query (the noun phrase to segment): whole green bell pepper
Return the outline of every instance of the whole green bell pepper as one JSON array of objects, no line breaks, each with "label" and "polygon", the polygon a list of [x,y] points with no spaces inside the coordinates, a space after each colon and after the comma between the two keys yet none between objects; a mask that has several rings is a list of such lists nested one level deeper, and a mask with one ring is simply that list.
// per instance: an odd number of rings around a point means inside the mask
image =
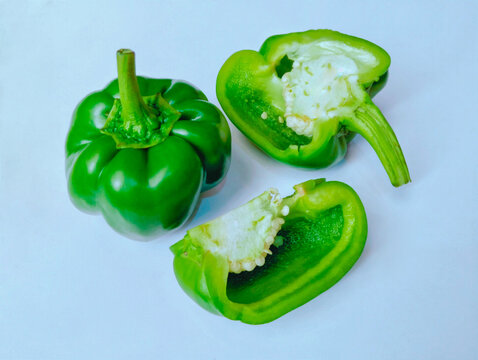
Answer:
[{"label": "whole green bell pepper", "polygon": [[219,109],[208,101],[205,95],[198,89],[186,82],[168,79],[154,79],[136,76],[133,51],[124,49],[117,52],[118,77],[102,90],[89,95],[76,107],[66,142],[66,167],[69,194],[76,207],[87,212],[101,212],[107,221],[116,231],[130,237],[144,239],[154,237],[183,224],[191,215],[198,201],[200,193],[217,185],[224,177],[229,167],[231,146],[230,130],[224,117]]},{"label": "whole green bell pepper", "polygon": [[217,96],[228,117],[250,140],[275,159],[293,165],[312,168],[328,167],[345,157],[348,143],[356,133],[362,135],[373,147],[388,174],[393,185],[398,186],[408,183],[410,178],[407,166],[399,144],[393,131],[381,112],[373,103],[371,99],[386,83],[391,58],[382,48],[368,41],[329,30],[311,30],[306,32],[272,36],[266,40],[259,51],[245,50],[233,54],[222,67],[217,78]]},{"label": "whole green bell pepper", "polygon": [[367,233],[367,223],[364,208],[357,194],[348,186],[339,182],[326,182],[323,178],[296,185],[294,194],[283,199],[272,189],[229,213],[210,222],[189,230],[183,239],[170,248],[175,255],[174,269],[178,282],[185,292],[201,306],[213,313],[221,314],[227,318],[253,324],[262,324],[273,320],[304,304],[331,287],[347,273],[359,257],[365,244]]}]

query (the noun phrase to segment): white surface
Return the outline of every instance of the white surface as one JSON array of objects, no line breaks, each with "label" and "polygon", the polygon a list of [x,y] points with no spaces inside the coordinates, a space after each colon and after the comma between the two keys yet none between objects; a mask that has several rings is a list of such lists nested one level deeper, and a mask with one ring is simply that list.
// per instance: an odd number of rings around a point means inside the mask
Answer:
[{"label": "white surface", "polygon": [[[477,46],[477,2],[327,2],[237,2],[230,6],[221,2],[146,1],[101,3],[42,1],[30,2],[0,1],[0,359],[462,359],[476,359],[478,351],[478,275],[477,192]],[[200,87],[215,104],[215,76],[227,57],[239,49],[257,49],[268,35],[314,28],[330,28],[371,40],[385,48],[392,57],[389,84],[375,99],[395,130],[408,162],[413,183],[398,189],[392,187],[371,147],[359,136],[352,143],[346,160],[333,168],[316,171],[297,170],[266,157],[233,128],[233,164],[221,192],[203,200],[194,221],[175,233],[151,243],[134,242],[115,234],[101,217],[81,213],[69,202],[64,173],[64,141],[74,107],[88,92],[101,88],[115,76],[115,51],[123,46],[136,50],[138,74],[186,79]],[[213,218],[241,204],[273,185],[287,195],[295,183],[317,177],[340,180],[350,184],[360,194],[368,215],[369,235],[364,253],[352,271],[333,288],[302,307],[268,325],[250,326],[204,312],[181,291],[174,277],[169,246],[182,237],[186,229]]]}]

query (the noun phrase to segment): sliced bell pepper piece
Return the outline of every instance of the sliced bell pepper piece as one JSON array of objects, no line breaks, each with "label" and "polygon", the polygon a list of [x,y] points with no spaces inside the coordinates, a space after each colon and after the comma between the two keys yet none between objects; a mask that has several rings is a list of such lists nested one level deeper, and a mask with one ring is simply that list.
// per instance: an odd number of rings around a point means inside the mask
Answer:
[{"label": "sliced bell pepper piece", "polygon": [[295,194],[282,199],[275,189],[271,189],[240,207],[214,220],[189,230],[184,238],[170,248],[174,254],[174,271],[180,285],[191,298],[208,311],[250,324],[260,324],[272,321],[309,301],[332,286],[348,272],[359,257],[365,244],[367,233],[367,221],[363,206],[357,194],[346,184],[339,182],[327,182],[323,179],[316,179],[294,186]]},{"label": "sliced bell pepper piece", "polygon": [[264,151],[275,159],[293,165],[312,168],[321,168],[335,164],[345,156],[347,145],[356,133],[362,135],[371,145],[377,154],[394,186],[399,186],[410,182],[409,171],[396,136],[380,110],[374,105],[371,99],[386,83],[390,59],[386,51],[369,41],[328,30],[311,30],[306,32],[272,36],[266,40],[259,51],[245,50],[233,54],[222,67],[218,75],[216,87],[217,97],[228,117],[241,132]]},{"label": "sliced bell pepper piece", "polygon": [[86,212],[101,212],[109,224],[118,232],[133,238],[146,239],[158,236],[183,224],[192,214],[198,202],[200,193],[215,186],[224,178],[230,164],[231,139],[229,127],[221,111],[211,103],[201,91],[186,82],[168,79],[155,79],[136,76],[134,54],[131,50],[123,49],[117,52],[118,78],[110,83],[106,88],[88,95],[76,108],[66,142],[66,170],[70,197],[75,206]]}]

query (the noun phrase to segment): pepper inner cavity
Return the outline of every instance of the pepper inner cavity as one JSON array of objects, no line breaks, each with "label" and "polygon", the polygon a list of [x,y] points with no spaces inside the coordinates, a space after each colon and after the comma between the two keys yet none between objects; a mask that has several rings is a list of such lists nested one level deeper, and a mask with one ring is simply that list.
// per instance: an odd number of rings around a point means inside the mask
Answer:
[{"label": "pepper inner cavity", "polygon": [[292,69],[282,75],[281,79],[283,90],[283,96],[285,103],[285,111],[284,115],[287,126],[297,134],[312,137],[316,122],[327,120],[331,118],[352,116],[354,112],[364,99],[364,91],[358,81],[358,66],[354,60],[343,54],[325,54],[312,56],[305,54],[295,56],[291,54],[288,58],[293,58]]},{"label": "pepper inner cavity", "polygon": [[227,284],[227,295],[231,301],[239,303],[252,303],[263,299],[282,289],[286,285],[303,275],[307,270],[317,266],[323,258],[333,250],[342,236],[344,224],[343,210],[341,206],[336,206],[330,209],[325,210],[308,217],[289,218],[278,234],[284,238],[284,244],[278,248],[273,247],[274,253],[266,258],[265,266],[257,267],[251,272],[243,272],[239,274],[229,273]]},{"label": "pepper inner cavity", "polygon": [[229,265],[229,272],[238,273],[245,271],[251,271],[258,266],[264,265],[266,256],[272,253],[270,247],[277,240],[277,247],[282,239],[276,236],[284,222],[284,218],[289,212],[288,206],[282,204],[282,199],[277,190],[271,189],[238,208],[212,221],[190,230],[191,237],[199,241],[202,248],[227,258]]}]

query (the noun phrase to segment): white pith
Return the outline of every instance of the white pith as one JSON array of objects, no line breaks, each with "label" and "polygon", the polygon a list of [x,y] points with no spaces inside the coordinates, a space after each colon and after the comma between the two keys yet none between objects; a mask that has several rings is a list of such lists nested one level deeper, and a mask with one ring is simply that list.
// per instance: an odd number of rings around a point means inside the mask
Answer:
[{"label": "white pith", "polygon": [[266,256],[272,253],[270,248],[274,241],[276,235],[284,222],[283,217],[288,214],[289,208],[282,204],[282,199],[276,189],[271,189],[238,208],[210,222],[189,230],[190,236],[198,241],[203,249],[222,255],[228,259],[230,272],[237,273],[244,271],[252,271],[255,267],[264,265]]},{"label": "white pith", "polygon": [[283,90],[283,97],[285,104],[285,119],[286,125],[299,135],[313,136],[315,123],[333,118],[351,116],[363,100],[364,96],[364,91],[358,80],[360,68],[376,64],[376,59],[367,52],[330,41],[326,41],[315,45],[309,44],[298,49],[287,55],[293,62],[291,71],[284,74],[281,79]]}]

